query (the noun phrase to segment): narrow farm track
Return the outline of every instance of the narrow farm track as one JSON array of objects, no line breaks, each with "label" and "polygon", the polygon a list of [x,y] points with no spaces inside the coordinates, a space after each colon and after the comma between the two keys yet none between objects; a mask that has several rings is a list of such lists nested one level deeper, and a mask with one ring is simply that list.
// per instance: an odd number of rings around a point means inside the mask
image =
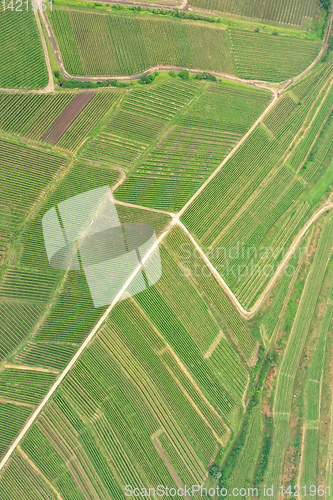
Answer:
[{"label": "narrow farm track", "polygon": [[[107,80],[114,78],[121,81],[131,81],[139,79],[143,76],[148,75],[156,71],[171,70],[180,71],[184,68],[180,67],[173,67],[160,65],[149,69],[139,74],[128,76],[114,75],[90,77],[73,76],[68,73],[65,68],[60,51],[58,47],[45,12],[41,12],[41,16],[47,33],[48,35],[60,69],[65,79],[69,79],[74,78],[78,81],[89,81],[93,82]],[[242,83],[266,90],[276,93],[276,89],[273,87],[282,86],[284,87],[279,91],[281,92],[285,91],[291,85],[307,74],[315,65],[319,60],[324,52],[326,47],[331,28],[333,16],[333,10],[332,8],[325,36],[320,50],[317,56],[309,66],[298,75],[282,82],[273,83],[259,80],[248,80],[244,79],[224,73],[210,72],[214,76]],[[203,71],[199,69],[189,69],[189,73],[196,74]],[[183,10],[186,10],[186,3],[183,1],[184,6]],[[136,5],[147,5],[138,2]],[[171,9],[175,9],[178,7],[167,7]],[[115,2],[118,3],[127,3],[125,2]],[[160,6],[161,8],[165,8],[165,6]]]},{"label": "narrow farm track", "polygon": [[[202,191],[205,187],[216,175],[226,162],[244,142],[258,124],[274,105],[277,99],[276,89],[272,88],[272,84],[265,82],[244,80],[228,75],[215,75],[268,90],[274,94],[273,100],[251,128],[233,149],[225,159],[177,214],[173,214],[171,222],[165,232],[162,233],[145,255],[140,263],[119,291],[115,298],[96,324],[69,363],[57,379],[47,394],[39,405],[34,411],[10,447],[0,463],[0,470],[5,466],[12,454],[62,382],[80,357],[84,350],[88,346],[107,318],[118,301],[137,275],[141,268],[170,231],[174,225],[179,225],[188,235],[194,245],[227,294],[237,310],[244,318],[251,319],[258,310],[271,290],[284,267],[294,252],[303,237],[314,222],[325,212],[333,208],[333,203],[328,201],[312,216],[297,236],[261,295],[257,300],[251,310],[245,310],[231,290],[219,274],[185,227],[180,221],[180,217],[185,211],[188,206]],[[325,49],[331,28],[333,14],[332,10],[322,47],[318,55],[311,65],[299,75],[281,84],[285,84],[284,91],[293,83],[304,76],[319,60]],[[49,73],[49,85],[40,91],[31,91],[37,93],[45,93],[54,91],[52,74],[45,41],[37,15],[36,20],[40,30],[42,40]],[[41,16],[54,51],[61,71],[65,70],[45,14],[41,11]],[[159,69],[171,69],[163,67],[149,69],[142,74],[129,77],[116,77],[120,80],[134,80]],[[87,78],[80,77],[79,81],[94,81],[102,79],[97,77]],[[65,78],[73,78],[68,73],[64,72]],[[191,70],[192,74],[199,71]],[[5,90],[10,93],[14,90]]]},{"label": "narrow farm track", "polygon": [[244,309],[228,286],[215,269],[183,224],[179,221],[178,214],[174,216],[171,223],[165,232],[161,234],[157,240],[147,252],[140,263],[117,294],[115,298],[102,316],[64,370],[49,391],[40,404],[33,413],[17,437],[12,444],[0,463],[0,470],[4,467],[8,460],[27,432],[54,393],[91,341],[109,315],[116,304],[128,287],[132,282],[140,270],[142,265],[147,261],[175,224],[180,225],[187,234],[209,268],[222,286],[239,313],[245,318],[249,319],[253,317],[260,307],[286,264],[294,252],[304,235],[315,221],[325,212],[333,208],[333,203],[326,202],[324,206],[313,215],[295,239],[289,250],[275,272],[262,294],[258,299],[252,309],[249,312]]},{"label": "narrow farm track", "polygon": [[166,211],[158,209],[150,208],[139,205],[137,205],[125,202],[119,201],[115,199],[114,198],[114,203],[119,205],[126,206],[130,208],[134,208],[162,214],[168,215],[172,217],[175,217],[176,214]]},{"label": "narrow farm track", "polygon": [[207,257],[201,248],[183,224],[175,216],[173,223],[179,225],[185,232],[200,255],[201,255],[207,266],[217,279],[239,313],[246,319],[251,319],[260,308],[269,293],[288,262],[296,250],[302,239],[313,223],[325,212],[333,208],[333,203],[326,202],[324,206],[317,210],[302,229],[296,237],[293,243],[280,263],[260,297],[257,300],[254,305],[249,311],[245,310],[231,290]]}]

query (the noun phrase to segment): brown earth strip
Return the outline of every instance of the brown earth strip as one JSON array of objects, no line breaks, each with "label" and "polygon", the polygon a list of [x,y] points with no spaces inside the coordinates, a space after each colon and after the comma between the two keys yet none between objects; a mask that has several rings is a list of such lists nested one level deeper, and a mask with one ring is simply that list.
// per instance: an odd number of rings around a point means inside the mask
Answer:
[{"label": "brown earth strip", "polygon": [[93,97],[94,97],[95,93],[83,93],[75,96],[65,108],[62,112],[44,134],[40,138],[41,141],[46,141],[51,144],[55,145],[59,141],[62,136],[87,105]]},{"label": "brown earth strip", "polygon": [[[176,471],[173,466],[168,457],[164,451],[158,439],[154,438],[152,442],[164,463],[170,474],[175,482],[176,486],[184,491],[184,486]],[[185,500],[190,500],[189,496],[188,495],[184,495]]]}]

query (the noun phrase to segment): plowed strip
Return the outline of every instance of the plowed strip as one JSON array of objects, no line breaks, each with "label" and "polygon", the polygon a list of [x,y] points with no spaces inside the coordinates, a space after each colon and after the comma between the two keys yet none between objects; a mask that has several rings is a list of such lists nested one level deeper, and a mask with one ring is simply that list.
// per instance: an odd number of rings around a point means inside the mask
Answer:
[{"label": "plowed strip", "polygon": [[48,143],[55,144],[59,141],[62,136],[73,122],[83,110],[95,95],[95,93],[83,93],[75,96],[65,108],[62,112],[44,134],[40,138],[41,141],[47,141]]}]

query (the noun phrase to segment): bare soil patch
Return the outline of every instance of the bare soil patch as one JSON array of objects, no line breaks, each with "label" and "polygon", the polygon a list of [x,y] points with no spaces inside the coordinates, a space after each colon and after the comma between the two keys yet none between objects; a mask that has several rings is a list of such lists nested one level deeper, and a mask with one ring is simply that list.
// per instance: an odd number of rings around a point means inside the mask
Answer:
[{"label": "bare soil patch", "polygon": [[95,93],[80,93],[73,98],[63,111],[56,119],[53,123],[43,135],[40,139],[42,141],[46,141],[51,144],[55,144],[59,141],[62,136],[87,105],[93,97],[94,97]]}]

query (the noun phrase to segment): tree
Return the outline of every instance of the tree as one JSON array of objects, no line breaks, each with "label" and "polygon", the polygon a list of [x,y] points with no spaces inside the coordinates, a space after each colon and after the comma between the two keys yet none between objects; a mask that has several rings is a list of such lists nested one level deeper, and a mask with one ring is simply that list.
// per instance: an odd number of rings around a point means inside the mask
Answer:
[{"label": "tree", "polygon": [[181,70],[178,74],[179,77],[185,80],[189,79],[189,71],[185,69]]},{"label": "tree", "polygon": [[216,481],[218,481],[220,479],[221,475],[221,468],[215,464],[211,466],[209,470],[209,475]]},{"label": "tree", "polygon": [[155,73],[150,73],[152,74],[144,75],[140,78],[140,83],[143,84],[148,84],[152,82],[155,78]]}]

